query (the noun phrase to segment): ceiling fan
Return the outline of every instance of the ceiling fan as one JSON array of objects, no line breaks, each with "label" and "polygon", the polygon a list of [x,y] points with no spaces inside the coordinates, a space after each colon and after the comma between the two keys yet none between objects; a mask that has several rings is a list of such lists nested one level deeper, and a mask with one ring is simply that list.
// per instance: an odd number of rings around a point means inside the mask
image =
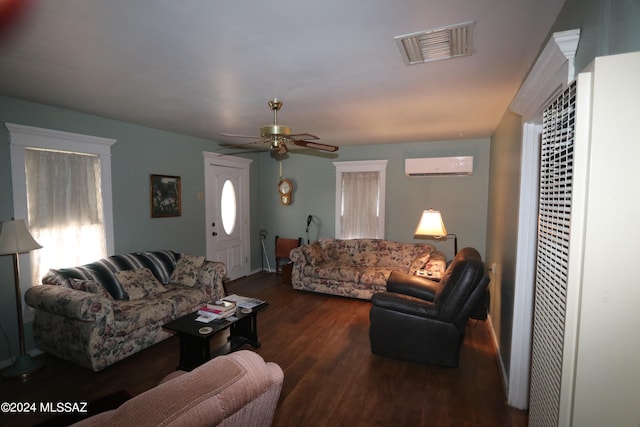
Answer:
[{"label": "ceiling fan", "polygon": [[[260,129],[260,137],[225,133],[217,133],[220,135],[235,138],[251,138],[257,140],[249,144],[262,142],[269,143],[269,149],[279,154],[286,154],[288,151],[287,144],[292,144],[303,147],[331,152],[337,151],[339,147],[332,145],[315,142],[319,139],[317,136],[306,133],[291,134],[291,127],[277,123],[277,114],[283,104],[282,100],[274,99],[268,102],[269,107],[274,113],[274,123],[269,125],[262,126]],[[231,144],[237,147],[237,144]]]}]

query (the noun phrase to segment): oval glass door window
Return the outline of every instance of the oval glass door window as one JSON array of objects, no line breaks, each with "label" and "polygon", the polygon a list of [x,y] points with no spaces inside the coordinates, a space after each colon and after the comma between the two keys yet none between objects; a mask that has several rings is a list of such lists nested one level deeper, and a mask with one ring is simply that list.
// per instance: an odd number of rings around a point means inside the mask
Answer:
[{"label": "oval glass door window", "polygon": [[232,182],[227,179],[223,186],[220,203],[221,211],[221,217],[223,228],[226,234],[229,235],[234,231],[236,225],[237,211],[237,201],[235,188]]}]

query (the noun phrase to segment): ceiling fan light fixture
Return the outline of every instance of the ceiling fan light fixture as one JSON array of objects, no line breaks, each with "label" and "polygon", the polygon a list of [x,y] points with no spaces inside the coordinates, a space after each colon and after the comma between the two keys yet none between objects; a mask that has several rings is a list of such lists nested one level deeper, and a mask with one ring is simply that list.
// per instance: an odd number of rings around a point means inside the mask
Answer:
[{"label": "ceiling fan light fixture", "polygon": [[265,125],[260,128],[260,137],[267,138],[273,135],[291,135],[291,130],[289,126],[276,124],[269,125]]},{"label": "ceiling fan light fixture", "polygon": [[395,37],[394,38],[400,50],[406,65],[412,65],[464,56],[470,56],[472,53],[472,35],[473,21],[470,21],[462,23],[448,26]]},{"label": "ceiling fan light fixture", "polygon": [[285,137],[278,135],[272,135],[270,138],[270,149],[273,151],[277,152],[279,154],[286,154],[288,151],[288,147],[287,149]]}]

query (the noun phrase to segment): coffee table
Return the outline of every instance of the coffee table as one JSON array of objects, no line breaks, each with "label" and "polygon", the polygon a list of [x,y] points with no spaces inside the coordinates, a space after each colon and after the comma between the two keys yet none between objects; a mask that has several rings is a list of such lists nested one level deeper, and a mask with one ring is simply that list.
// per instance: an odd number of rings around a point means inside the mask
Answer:
[{"label": "coffee table", "polygon": [[[201,365],[214,357],[232,352],[247,343],[255,348],[260,347],[257,330],[257,313],[268,306],[268,302],[264,302],[253,308],[247,313],[243,312],[238,308],[234,318],[220,319],[205,323],[194,320],[200,315],[196,311],[176,319],[164,325],[164,329],[178,333],[180,341],[180,359],[178,369],[189,371]],[[229,336],[226,344],[212,351],[210,347],[210,339],[215,335],[229,328]],[[206,328],[211,330],[202,330]]]}]

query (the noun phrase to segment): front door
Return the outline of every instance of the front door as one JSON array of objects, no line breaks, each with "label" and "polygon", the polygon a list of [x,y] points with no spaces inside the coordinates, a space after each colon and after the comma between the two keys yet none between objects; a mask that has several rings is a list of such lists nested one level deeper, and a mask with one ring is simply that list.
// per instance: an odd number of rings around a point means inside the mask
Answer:
[{"label": "front door", "polygon": [[222,262],[227,266],[227,278],[231,280],[248,275],[250,262],[249,221],[249,165],[252,160],[204,152],[205,172],[206,255],[208,260]]}]

